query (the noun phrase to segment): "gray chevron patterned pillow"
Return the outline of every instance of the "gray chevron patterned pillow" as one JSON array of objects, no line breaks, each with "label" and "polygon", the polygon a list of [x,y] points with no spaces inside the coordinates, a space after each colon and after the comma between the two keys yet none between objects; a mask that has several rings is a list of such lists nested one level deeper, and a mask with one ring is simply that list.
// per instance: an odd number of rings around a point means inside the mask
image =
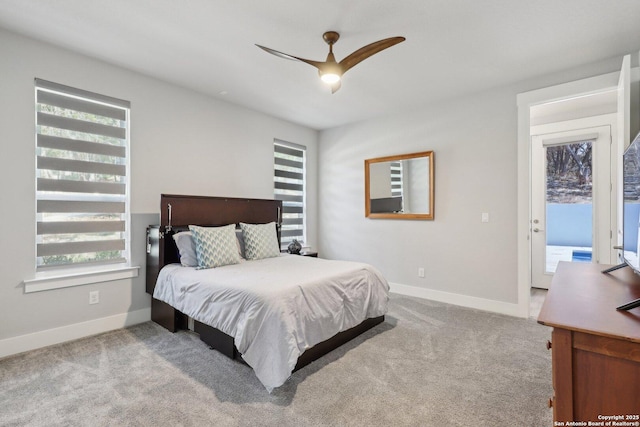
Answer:
[{"label": "gray chevron patterned pillow", "polygon": [[240,223],[243,235],[245,247],[245,258],[248,260],[256,260],[266,258],[275,257],[280,255],[280,249],[278,243],[275,221],[267,224],[252,224]]},{"label": "gray chevron patterned pillow", "polygon": [[189,225],[189,228],[193,235],[196,245],[196,254],[198,265],[198,269],[210,268],[239,263],[241,259],[238,251],[237,240],[235,232],[235,224],[228,224],[230,225],[219,227],[204,227]]}]

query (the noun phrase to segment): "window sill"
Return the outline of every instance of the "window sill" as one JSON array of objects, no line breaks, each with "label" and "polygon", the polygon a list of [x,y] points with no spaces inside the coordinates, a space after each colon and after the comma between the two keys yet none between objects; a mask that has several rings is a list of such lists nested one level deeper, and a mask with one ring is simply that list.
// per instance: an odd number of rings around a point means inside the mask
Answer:
[{"label": "window sill", "polygon": [[55,275],[36,275],[37,277],[33,279],[24,280],[24,292],[29,293],[76,286],[137,277],[140,267],[119,266],[115,268],[105,268],[101,270],[95,270],[80,272],[67,272],[65,273],[59,272]]}]

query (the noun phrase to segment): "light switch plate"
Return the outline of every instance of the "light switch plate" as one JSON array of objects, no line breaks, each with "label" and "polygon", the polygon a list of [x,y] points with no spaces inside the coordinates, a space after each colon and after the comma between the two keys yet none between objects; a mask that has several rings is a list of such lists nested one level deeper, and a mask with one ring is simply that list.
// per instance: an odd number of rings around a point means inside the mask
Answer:
[{"label": "light switch plate", "polygon": [[89,304],[98,304],[99,302],[99,291],[93,291],[89,292]]}]

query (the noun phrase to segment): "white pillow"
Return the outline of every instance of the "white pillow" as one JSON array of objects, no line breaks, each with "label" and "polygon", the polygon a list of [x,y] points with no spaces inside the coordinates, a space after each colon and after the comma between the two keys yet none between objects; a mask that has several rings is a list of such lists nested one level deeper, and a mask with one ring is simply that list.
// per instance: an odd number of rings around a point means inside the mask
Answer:
[{"label": "white pillow", "polygon": [[239,223],[243,234],[245,249],[245,258],[248,260],[256,260],[265,258],[276,257],[280,255],[280,249],[278,243],[275,221],[267,224],[253,224]]},{"label": "white pillow", "polygon": [[191,231],[184,231],[172,235],[178,249],[180,261],[182,266],[189,267],[194,267],[198,266],[197,258],[196,253],[196,245]]},{"label": "white pillow", "polygon": [[230,225],[219,227],[202,227],[189,224],[189,228],[193,235],[196,245],[196,253],[198,269],[219,267],[221,266],[239,263],[241,260],[238,249],[238,243],[235,232],[235,224],[228,224]]}]

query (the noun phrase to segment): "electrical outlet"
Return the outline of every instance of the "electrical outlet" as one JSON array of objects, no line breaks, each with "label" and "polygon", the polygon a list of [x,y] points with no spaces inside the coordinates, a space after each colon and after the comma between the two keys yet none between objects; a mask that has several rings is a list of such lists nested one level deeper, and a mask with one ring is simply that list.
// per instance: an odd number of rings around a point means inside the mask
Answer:
[{"label": "electrical outlet", "polygon": [[489,213],[485,213],[487,212],[481,214],[481,222],[486,223],[490,222],[489,221]]},{"label": "electrical outlet", "polygon": [[418,277],[423,278],[425,277],[425,272],[424,268],[420,267],[419,269],[418,267]]},{"label": "electrical outlet", "polygon": [[98,304],[99,302],[99,291],[93,291],[89,292],[89,304]]}]

